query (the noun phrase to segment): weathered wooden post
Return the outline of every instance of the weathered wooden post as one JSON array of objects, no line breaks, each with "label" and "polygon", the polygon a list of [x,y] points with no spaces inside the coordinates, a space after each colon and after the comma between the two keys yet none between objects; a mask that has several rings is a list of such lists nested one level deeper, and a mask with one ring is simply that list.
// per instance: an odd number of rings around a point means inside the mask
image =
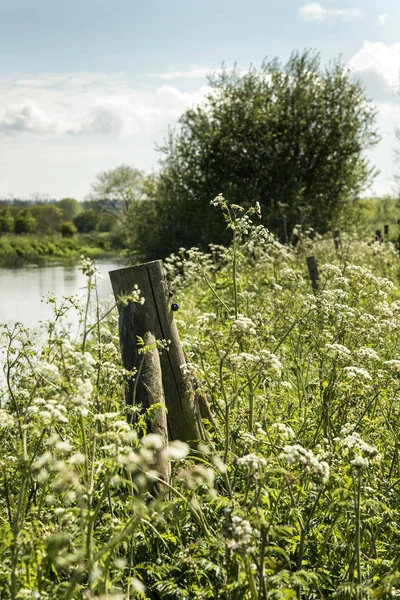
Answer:
[{"label": "weathered wooden post", "polygon": [[308,256],[306,258],[309,274],[311,281],[312,287],[314,291],[317,291],[319,287],[319,276],[317,264],[316,260],[314,256]]},{"label": "weathered wooden post", "polygon": [[[190,442],[203,439],[203,426],[196,396],[182,369],[186,363],[173,315],[168,285],[161,260],[120,269],[109,273],[116,302],[123,296],[130,296],[136,284],[145,300],[144,305],[137,302],[118,303],[119,313],[119,334],[123,367],[129,371],[135,368],[139,371],[135,381],[128,384],[126,391],[126,402],[129,407],[134,402],[145,409],[156,402],[165,402],[167,409],[166,419],[169,439]],[[146,344],[155,345],[155,340],[169,340],[169,349],[161,351],[160,356],[156,347],[148,356],[141,351],[137,338],[142,338]],[[158,422],[162,423],[161,415]]]},{"label": "weathered wooden post", "polygon": [[380,229],[377,229],[375,232],[375,241],[378,241],[380,244],[382,241],[382,234]]},{"label": "weathered wooden post", "polygon": [[333,238],[335,249],[335,250],[339,250],[339,247],[340,249],[342,245],[341,241],[341,237],[340,230],[334,230],[333,233]]},{"label": "weathered wooden post", "polygon": [[390,225],[386,224],[384,226],[384,235],[389,236],[389,226]]}]

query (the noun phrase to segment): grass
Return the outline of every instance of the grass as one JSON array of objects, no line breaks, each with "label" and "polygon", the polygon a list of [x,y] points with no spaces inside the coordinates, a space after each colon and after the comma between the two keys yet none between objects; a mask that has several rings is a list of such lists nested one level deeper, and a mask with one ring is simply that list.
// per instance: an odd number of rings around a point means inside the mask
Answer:
[{"label": "grass", "polygon": [[[0,446],[2,466],[0,474],[0,589],[4,598],[93,599],[301,599],[387,599],[400,596],[400,460],[400,340],[399,257],[392,244],[372,244],[342,234],[342,247],[336,252],[331,239],[300,232],[297,247],[285,246],[251,220],[254,216],[218,197],[215,202],[235,235],[231,248],[212,246],[206,255],[195,249],[171,257],[164,263],[180,309],[175,315],[187,358],[186,372],[196,377],[200,392],[208,399],[214,422],[205,421],[206,435],[199,458],[186,443],[172,442],[165,449],[157,436],[147,434],[153,416],[134,409],[134,430],[125,422],[124,387],[127,377],[138,377],[120,367],[117,310],[93,323],[74,298],[66,298],[60,306],[51,296],[55,319],[47,326],[47,340],[39,351],[24,326],[3,327],[6,384],[0,411]],[[60,320],[76,309],[90,334],[73,343]],[[173,472],[167,484],[158,478],[156,469],[158,452],[167,453]],[[313,294],[304,260],[312,253],[318,259],[319,285]],[[83,264],[92,294],[97,274],[86,260]]]}]

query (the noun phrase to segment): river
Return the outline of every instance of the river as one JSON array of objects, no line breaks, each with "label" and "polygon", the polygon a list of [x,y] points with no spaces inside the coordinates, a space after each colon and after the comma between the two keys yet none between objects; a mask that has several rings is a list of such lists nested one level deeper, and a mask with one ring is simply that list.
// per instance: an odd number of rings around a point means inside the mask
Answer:
[{"label": "river", "polygon": [[[0,269],[0,324],[12,324],[19,321],[31,329],[36,328],[40,322],[52,318],[52,310],[50,306],[40,300],[49,292],[53,292],[59,303],[63,296],[78,294],[83,300],[86,295],[87,278],[83,274],[78,265],[64,265],[29,266],[13,269]],[[103,277],[97,280],[99,298],[103,301],[112,296],[112,290],[108,274],[109,271],[124,266],[121,260],[116,259],[96,260],[96,265]],[[73,332],[77,327],[78,319],[71,311],[71,327]]]}]

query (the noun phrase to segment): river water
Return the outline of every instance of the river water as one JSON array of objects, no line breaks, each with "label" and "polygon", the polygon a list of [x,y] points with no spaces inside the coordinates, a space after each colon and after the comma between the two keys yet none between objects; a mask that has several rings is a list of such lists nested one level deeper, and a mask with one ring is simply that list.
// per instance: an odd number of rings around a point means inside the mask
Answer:
[{"label": "river water", "polygon": [[[52,310],[50,306],[41,300],[49,292],[53,292],[59,303],[64,295],[79,295],[83,300],[86,296],[86,289],[87,279],[80,269],[78,265],[64,265],[30,266],[13,269],[0,269],[0,324],[12,324],[19,321],[31,329],[35,329],[41,321],[45,321],[52,318]],[[99,300],[104,301],[112,296],[112,290],[108,274],[109,271],[123,267],[123,263],[117,259],[97,260],[96,265],[103,277],[97,280]],[[77,330],[78,320],[75,311],[71,311],[70,315],[72,331]]]}]

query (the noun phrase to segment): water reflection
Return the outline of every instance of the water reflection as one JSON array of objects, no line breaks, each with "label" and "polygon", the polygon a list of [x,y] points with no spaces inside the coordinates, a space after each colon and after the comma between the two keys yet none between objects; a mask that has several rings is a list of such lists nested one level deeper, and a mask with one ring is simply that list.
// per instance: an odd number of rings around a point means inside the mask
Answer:
[{"label": "water reflection", "polygon": [[[40,322],[52,318],[52,308],[40,300],[49,292],[53,292],[58,300],[67,295],[78,295],[83,299],[86,293],[86,278],[80,270],[78,265],[54,265],[42,267],[27,267],[15,269],[0,269],[0,323],[12,324],[19,321],[29,328],[36,328]],[[104,300],[112,295],[112,290],[107,271],[122,267],[121,261],[115,260],[96,261],[103,278],[98,280],[98,292],[100,300]],[[73,330],[78,325],[74,321],[71,325]],[[75,319],[71,313],[71,320]]]}]

